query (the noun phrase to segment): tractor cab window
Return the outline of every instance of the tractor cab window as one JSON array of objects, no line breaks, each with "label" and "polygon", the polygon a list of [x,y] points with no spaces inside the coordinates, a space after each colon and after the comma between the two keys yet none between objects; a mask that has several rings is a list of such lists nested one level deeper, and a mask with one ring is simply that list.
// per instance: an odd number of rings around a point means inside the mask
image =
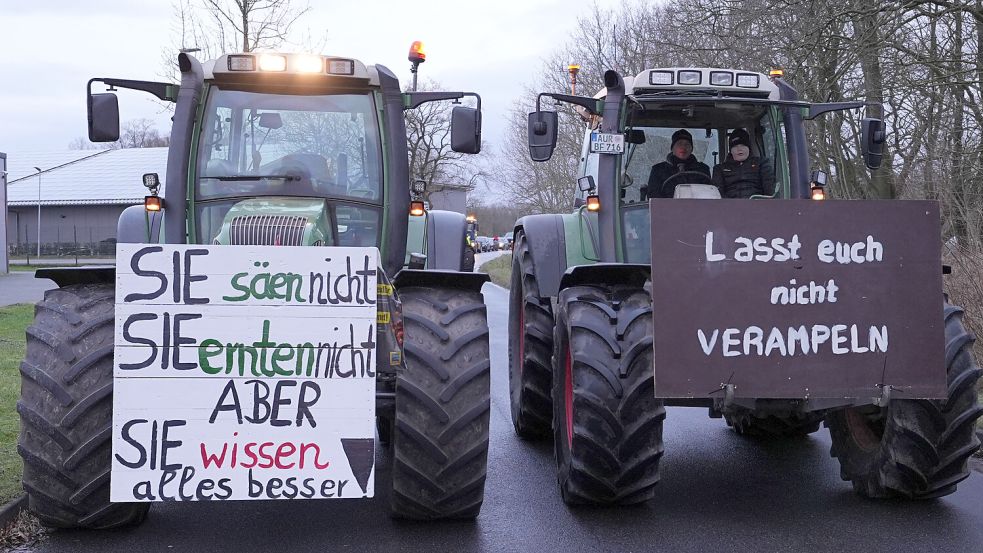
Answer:
[{"label": "tractor cab window", "polygon": [[[717,162],[719,154],[719,135],[716,129],[673,127],[634,127],[633,140],[628,143],[623,159],[622,188],[623,203],[647,203],[649,198],[671,197],[674,185],[683,183],[711,184],[711,170]],[[690,152],[681,159],[673,149],[673,136],[690,143]]]},{"label": "tractor cab window", "polygon": [[[782,134],[777,107],[759,103],[723,102],[707,103],[649,103],[644,109],[630,110],[627,122],[626,152],[622,157],[622,204],[646,204],[649,198],[671,198],[678,184],[716,185],[724,197],[743,197],[780,196],[784,188],[784,151],[781,147]],[[734,188],[735,175],[729,140],[735,131],[746,134],[739,142],[746,143],[748,154],[756,168],[760,165],[760,188],[746,186],[747,167],[741,167],[736,192]],[[675,139],[681,139],[692,147],[674,152]]]},{"label": "tractor cab window", "polygon": [[197,198],[201,200],[222,197],[248,197],[265,195],[349,198],[374,203],[381,203],[382,175],[379,129],[372,97],[368,94],[284,95],[228,90],[212,87],[209,96],[201,129],[197,165],[198,181]]}]

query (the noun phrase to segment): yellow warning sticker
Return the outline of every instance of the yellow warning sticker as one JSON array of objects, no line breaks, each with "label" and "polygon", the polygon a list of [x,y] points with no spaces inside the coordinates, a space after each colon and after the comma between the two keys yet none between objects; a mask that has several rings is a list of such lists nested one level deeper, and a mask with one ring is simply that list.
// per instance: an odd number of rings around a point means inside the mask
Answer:
[{"label": "yellow warning sticker", "polygon": [[393,293],[393,287],[388,284],[377,284],[377,296],[391,296]]},{"label": "yellow warning sticker", "polygon": [[390,323],[391,316],[389,311],[377,311],[377,324],[384,325]]}]

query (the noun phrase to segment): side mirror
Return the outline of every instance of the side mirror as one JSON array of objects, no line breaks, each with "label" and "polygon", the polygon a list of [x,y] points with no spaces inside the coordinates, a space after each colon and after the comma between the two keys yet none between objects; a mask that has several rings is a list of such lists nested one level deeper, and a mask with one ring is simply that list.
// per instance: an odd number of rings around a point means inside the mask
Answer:
[{"label": "side mirror", "polygon": [[529,114],[528,119],[528,142],[531,159],[538,162],[544,162],[550,160],[557,143],[558,121],[558,112],[552,111],[537,111]]},{"label": "side mirror", "polygon": [[280,129],[283,125],[282,118],[279,112],[264,112],[259,115],[258,125],[262,128],[267,129]]},{"label": "side mirror", "polygon": [[872,170],[879,168],[882,162],[886,137],[886,128],[883,120],[871,118],[864,118],[861,123],[861,145],[863,158],[866,166]]},{"label": "side mirror", "polygon": [[456,152],[470,154],[476,154],[480,152],[481,146],[481,113],[479,109],[462,106],[456,106],[452,111],[451,124],[451,149]]},{"label": "side mirror", "polygon": [[646,143],[646,136],[644,132],[640,129],[630,129],[626,134],[626,142],[630,144],[638,145]]},{"label": "side mirror", "polygon": [[91,142],[114,142],[118,140],[120,135],[118,99],[115,94],[109,93],[89,94],[87,103],[88,121],[88,137]]}]

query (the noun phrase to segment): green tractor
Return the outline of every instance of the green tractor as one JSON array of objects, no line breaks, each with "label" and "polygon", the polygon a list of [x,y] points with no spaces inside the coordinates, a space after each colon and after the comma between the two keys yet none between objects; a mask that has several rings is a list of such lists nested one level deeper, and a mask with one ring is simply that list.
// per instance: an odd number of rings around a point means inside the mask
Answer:
[{"label": "green tractor", "polygon": [[475,264],[475,254],[479,252],[479,245],[477,239],[477,234],[479,226],[476,216],[468,215],[466,219],[467,223],[465,241],[465,257],[464,270],[473,271]]},{"label": "green tractor", "polygon": [[[825,421],[844,478],[864,497],[930,498],[950,494],[969,473],[966,461],[980,445],[973,429],[982,409],[974,388],[982,372],[972,357],[973,338],[962,325],[962,311],[943,296],[938,207],[932,202],[826,200],[824,172],[810,173],[804,121],[828,112],[864,108],[864,102],[816,104],[803,101],[780,74],[769,75],[728,69],[655,68],[627,80],[613,70],[604,75],[605,87],[594,98],[550,93],[539,95],[574,105],[586,124],[573,213],[531,215],[516,221],[510,298],[509,365],[512,418],[517,435],[527,439],[553,437],[562,499],[571,504],[631,504],[651,499],[658,480],[666,406],[702,407],[750,439],[789,439],[815,432]],[[539,110],[529,114],[528,141],[533,161],[548,161],[557,143],[558,112]],[[880,166],[885,138],[884,122],[868,117],[854,140],[870,169]],[[867,324],[839,324],[838,317],[853,317]]]},{"label": "green tractor", "polygon": [[[467,92],[403,92],[393,71],[349,58],[294,54],[230,54],[202,63],[187,53],[179,54],[180,85],[96,77],[87,85],[89,136],[95,142],[116,141],[119,134],[119,105],[113,93],[93,93],[93,83],[148,92],[175,105],[165,179],[149,174],[143,179],[150,190],[145,205],[127,208],[118,221],[118,242],[250,246],[308,246],[324,255],[336,246],[378,247],[380,292],[375,389],[377,439],[392,448],[391,511],[395,517],[414,519],[475,518],[482,505],[489,433],[489,352],[486,314],[480,289],[487,275],[462,272],[466,222],[462,214],[412,208],[404,112],[427,102],[478,96]],[[17,448],[25,464],[23,480],[31,511],[47,526],[103,529],[141,523],[148,513],[149,503],[114,503],[109,500],[113,421],[115,268],[39,269],[36,277],[52,279],[58,285],[37,305],[35,320],[28,329],[20,400],[21,432]],[[480,102],[477,108],[456,106],[453,115],[452,148],[468,154],[480,150]]]}]

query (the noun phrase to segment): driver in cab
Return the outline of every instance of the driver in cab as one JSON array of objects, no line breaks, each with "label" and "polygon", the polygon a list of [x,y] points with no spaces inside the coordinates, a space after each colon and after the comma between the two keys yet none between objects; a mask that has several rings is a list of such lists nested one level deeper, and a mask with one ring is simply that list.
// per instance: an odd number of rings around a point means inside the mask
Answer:
[{"label": "driver in cab", "polygon": [[707,178],[707,184],[711,175],[709,166],[697,160],[693,153],[693,141],[692,136],[686,129],[679,129],[671,135],[671,150],[665,161],[653,166],[649,175],[646,194],[648,198],[673,198],[676,185],[686,182],[684,178],[672,179],[675,175],[685,172],[696,172],[703,173]]}]

